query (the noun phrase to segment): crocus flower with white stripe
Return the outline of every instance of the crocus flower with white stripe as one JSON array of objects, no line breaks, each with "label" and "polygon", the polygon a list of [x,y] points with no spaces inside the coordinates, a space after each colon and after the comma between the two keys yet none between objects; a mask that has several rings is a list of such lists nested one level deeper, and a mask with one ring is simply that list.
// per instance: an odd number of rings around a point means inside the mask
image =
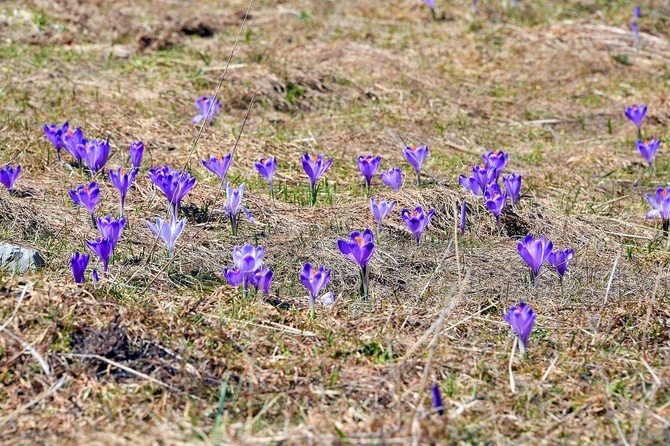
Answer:
[{"label": "crocus flower with white stripe", "polygon": [[323,154],[319,154],[311,156],[306,153],[303,155],[302,164],[303,168],[309,179],[310,183],[310,189],[311,195],[310,206],[314,206],[316,202],[317,189],[316,184],[319,179],[331,166],[333,159],[324,160]]},{"label": "crocus flower with white stripe", "polygon": [[652,171],[653,167],[653,162],[660,145],[660,140],[653,139],[649,140],[650,139],[643,141],[637,141],[636,146],[638,150],[648,163],[650,172]]},{"label": "crocus flower with white stripe", "polygon": [[382,222],[387,215],[391,212],[396,202],[392,200],[388,202],[384,199],[380,199],[378,204],[373,197],[370,200],[372,212],[374,218],[378,225],[377,232],[377,236],[379,236],[381,229]]},{"label": "crocus flower with white stripe", "polygon": [[0,168],[0,184],[2,184],[9,190],[7,191],[13,192],[15,183],[21,171],[21,166],[17,164],[16,168],[9,164],[3,168]]},{"label": "crocus flower with white stripe", "polygon": [[233,236],[237,236],[238,226],[238,215],[241,210],[250,222],[255,223],[255,222],[250,212],[242,204],[245,187],[244,183],[237,187],[228,182],[226,190],[227,203],[224,206],[224,212],[229,219]]},{"label": "crocus flower with white stripe", "polygon": [[527,348],[527,342],[535,321],[535,315],[530,307],[521,301],[519,305],[511,307],[508,313],[504,314],[504,320],[509,323],[517,335],[520,353],[521,356],[524,356]]},{"label": "crocus flower with white stripe", "polygon": [[653,218],[657,215],[661,217],[663,222],[663,230],[665,234],[667,234],[670,221],[670,186],[666,189],[662,188],[657,188],[655,195],[645,194],[646,199],[652,205],[653,209],[646,213],[646,218],[649,219]]},{"label": "crocus flower with white stripe", "polygon": [[63,134],[67,133],[69,126],[68,120],[61,127],[56,124],[49,124],[51,125],[44,124],[43,128],[45,135],[49,141],[53,144],[57,152],[58,160],[60,163],[61,159],[61,149],[64,148]]},{"label": "crocus flower with white stripe", "polygon": [[310,313],[313,317],[314,313],[316,300],[322,289],[326,286],[330,279],[331,270],[327,269],[323,266],[318,267],[313,267],[310,263],[306,263],[303,268],[300,274],[301,283],[306,287],[310,294]]},{"label": "crocus flower with white stripe", "polygon": [[137,168],[133,168],[129,173],[122,168],[120,166],[117,171],[109,169],[108,173],[111,183],[120,193],[120,215],[123,217],[125,201],[128,191],[134,180],[137,172]]},{"label": "crocus flower with white stripe", "polygon": [[425,214],[421,206],[417,206],[413,211],[404,208],[401,215],[410,232],[414,235],[417,245],[418,245],[422,234],[430,222],[436,210],[431,210]]},{"label": "crocus flower with white stripe", "polygon": [[256,169],[261,176],[268,182],[270,193],[271,198],[274,198],[274,190],[273,186],[274,176],[277,166],[277,162],[275,157],[270,157],[266,158],[260,158],[259,161],[254,164]]},{"label": "crocus flower with white stripe", "polygon": [[405,158],[410,164],[414,169],[417,175],[417,185],[421,185],[421,180],[420,176],[422,168],[422,165],[426,158],[428,154],[428,146],[415,145],[413,146],[408,146],[403,149],[403,154]]},{"label": "crocus flower with white stripe", "polygon": [[219,111],[221,107],[218,99],[211,97],[200,97],[196,102],[196,104],[200,112],[200,113],[193,117],[192,122],[194,124],[199,124],[204,118],[210,125],[213,118]]},{"label": "crocus flower with white stripe", "polygon": [[381,173],[380,176],[382,182],[395,191],[399,190],[402,184],[402,173],[399,167],[395,167],[387,171]]},{"label": "crocus flower with white stripe", "polygon": [[519,241],[517,246],[520,257],[527,263],[531,270],[534,282],[536,282],[542,266],[548,259],[553,247],[553,243],[546,239],[544,235],[540,235],[536,240],[532,235],[528,235]]},{"label": "crocus flower with white stripe", "polygon": [[172,219],[164,220],[158,217],[157,216],[155,225],[148,221],[146,222],[147,226],[153,234],[164,242],[168,250],[169,258],[173,258],[174,254],[176,242],[183,230],[186,222],[186,217],[181,220]]},{"label": "crocus flower with white stripe", "polygon": [[369,191],[372,178],[380,167],[381,160],[381,156],[373,156],[371,155],[363,156],[362,155],[358,157],[357,162],[360,173],[362,174],[365,180],[366,190]]}]

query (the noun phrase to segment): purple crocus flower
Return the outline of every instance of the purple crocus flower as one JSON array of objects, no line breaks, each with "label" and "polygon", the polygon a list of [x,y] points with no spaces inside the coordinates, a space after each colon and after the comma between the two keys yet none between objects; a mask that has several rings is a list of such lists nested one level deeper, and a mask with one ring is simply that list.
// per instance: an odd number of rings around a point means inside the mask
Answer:
[{"label": "purple crocus flower", "polygon": [[433,382],[431,389],[432,395],[433,406],[436,410],[440,416],[444,415],[444,408],[438,384]]},{"label": "purple crocus flower", "polygon": [[224,267],[224,274],[227,281],[231,286],[236,287],[242,283],[244,279],[240,270],[238,267],[234,266],[234,267],[229,269]]},{"label": "purple crocus flower", "polygon": [[87,141],[84,137],[81,128],[77,127],[75,130],[69,129],[62,133],[63,148],[75,158],[79,162],[83,161],[83,155],[79,150],[79,146],[85,145]]},{"label": "purple crocus flower", "polygon": [[460,234],[463,236],[465,232],[466,222],[467,204],[466,200],[464,200],[461,207],[460,218]]},{"label": "purple crocus flower", "polygon": [[635,20],[639,19],[641,16],[641,9],[639,5],[634,7],[633,18]]},{"label": "purple crocus flower", "polygon": [[129,156],[134,170],[138,170],[141,165],[145,147],[143,142],[139,141],[131,144],[129,150]]},{"label": "purple crocus flower", "polygon": [[428,154],[428,146],[418,146],[414,145],[403,148],[403,154],[405,158],[411,165],[414,169],[417,174],[417,184],[420,185],[420,176],[422,165],[426,158]]},{"label": "purple crocus flower", "polygon": [[170,259],[174,256],[175,245],[177,240],[182,232],[186,222],[186,217],[178,221],[174,219],[163,220],[157,216],[155,225],[148,221],[146,223],[151,232],[157,237],[161,238],[166,245]]},{"label": "purple crocus flower", "polygon": [[536,282],[542,266],[548,259],[553,247],[553,243],[546,239],[544,235],[539,236],[536,240],[531,234],[518,241],[518,251],[523,260],[530,266],[534,281]]},{"label": "purple crocus flower", "polygon": [[98,282],[99,280],[99,276],[96,268],[93,268],[92,273],[92,279],[94,282]]},{"label": "purple crocus flower", "polygon": [[106,273],[108,270],[108,265],[113,253],[114,247],[114,243],[109,239],[100,237],[93,241],[87,241],[86,244],[89,250],[97,255],[101,260],[103,264],[103,271]]},{"label": "purple crocus flower", "polygon": [[657,214],[663,219],[663,231],[667,234],[670,221],[670,186],[666,189],[662,188],[657,188],[655,195],[645,194],[647,201],[652,205],[653,209],[646,213],[646,219],[654,218]]},{"label": "purple crocus flower", "polygon": [[518,306],[512,306],[508,313],[504,314],[504,320],[507,321],[517,334],[521,356],[524,356],[526,351],[527,342],[535,321],[535,315],[530,307],[521,301]]},{"label": "purple crocus flower", "polygon": [[300,276],[301,281],[310,293],[310,312],[313,317],[315,303],[318,296],[322,289],[326,286],[330,279],[331,270],[327,269],[323,266],[317,268],[312,266],[310,263],[306,263],[301,271]]},{"label": "purple crocus flower", "polygon": [[220,155],[215,156],[211,156],[209,160],[201,160],[204,166],[213,173],[217,175],[221,179],[222,183],[222,188],[226,183],[227,173],[229,169],[231,162],[232,157],[232,153],[228,153],[228,154],[224,156]]},{"label": "purple crocus flower", "polygon": [[400,213],[405,223],[414,236],[417,244],[418,245],[422,234],[432,218],[436,210],[431,210],[427,213],[424,212],[421,206],[417,206],[412,212],[406,208]]},{"label": "purple crocus flower", "polygon": [[568,267],[570,262],[574,257],[574,249],[566,249],[564,250],[559,250],[553,251],[549,256],[549,262],[559,275],[562,283],[562,281],[565,273]]},{"label": "purple crocus flower", "polygon": [[263,294],[268,295],[272,284],[273,276],[273,272],[264,262],[261,267],[256,271],[250,280],[253,285]]},{"label": "purple crocus flower", "polygon": [[362,155],[357,158],[358,167],[360,172],[363,176],[365,180],[366,185],[366,189],[369,191],[371,179],[376,173],[380,166],[381,160],[380,156],[373,157],[372,155],[362,156]]},{"label": "purple crocus flower", "polygon": [[242,204],[245,187],[243,183],[237,188],[229,182],[226,189],[227,202],[224,206],[224,212],[231,222],[232,233],[233,237],[237,235],[238,225],[238,221],[237,217],[239,212],[242,211],[250,222],[254,223],[255,222],[250,212]]},{"label": "purple crocus flower", "polygon": [[180,203],[182,199],[196,184],[196,178],[191,176],[190,172],[179,170],[174,170],[165,165],[165,166],[149,169],[149,176],[154,183],[165,195],[169,203],[172,220],[177,218]]},{"label": "purple crocus flower", "polygon": [[43,128],[45,135],[49,141],[53,144],[57,152],[58,160],[60,163],[61,159],[61,150],[64,146],[63,139],[63,134],[67,133],[69,126],[68,120],[61,127],[56,124],[49,124],[51,125],[44,124]]},{"label": "purple crocus flower", "polygon": [[106,238],[112,241],[112,242],[115,247],[122,234],[126,221],[122,216],[119,220],[114,220],[111,216],[107,216],[103,218],[97,217],[96,222],[97,228],[102,238]]},{"label": "purple crocus flower", "polygon": [[477,9],[477,0],[472,0],[473,8],[473,13],[475,13],[476,15]]},{"label": "purple crocus flower", "polygon": [[660,140],[652,139],[650,140],[648,139],[644,141],[637,141],[636,146],[638,150],[648,163],[650,171],[652,170],[653,166],[653,162],[660,145]]},{"label": "purple crocus flower", "polygon": [[424,2],[431,10],[434,9],[434,0],[424,0]]},{"label": "purple crocus flower", "polygon": [[243,292],[246,298],[246,292],[248,291],[248,287],[257,271],[262,267],[263,263],[264,249],[260,246],[255,248],[250,243],[241,247],[235,246],[233,250],[233,257],[234,267],[231,269],[224,269],[224,273],[229,283],[233,286],[243,284]]},{"label": "purple crocus flower", "polygon": [[108,172],[110,180],[113,186],[119,191],[120,195],[120,215],[123,216],[125,200],[127,193],[135,178],[137,171],[134,167],[130,172],[126,172],[123,168],[119,167],[117,171],[110,169]]},{"label": "purple crocus flower", "polygon": [[16,168],[9,164],[5,167],[0,169],[0,183],[4,185],[11,193],[14,188],[14,184],[19,175],[21,171],[21,166],[17,164]]},{"label": "purple crocus flower", "polygon": [[497,226],[499,232],[500,230],[500,215],[504,208],[507,201],[507,193],[500,193],[500,188],[495,184],[496,187],[491,187],[485,194],[484,196],[486,208],[495,216]]},{"label": "purple crocus flower", "polygon": [[647,105],[637,105],[635,104],[625,109],[625,114],[627,118],[633,122],[636,126],[638,130],[639,139],[642,140],[641,133],[641,125],[647,111]]},{"label": "purple crocus flower", "polygon": [[99,188],[96,182],[91,182],[88,186],[82,185],[77,186],[76,188],[69,191],[69,195],[75,204],[83,206],[87,209],[94,221],[94,212],[99,200]]},{"label": "purple crocus flower", "polygon": [[373,197],[370,200],[372,212],[374,218],[378,225],[377,234],[379,236],[383,219],[389,214],[395,205],[395,201],[391,201],[387,203],[386,199],[380,199],[378,204]]},{"label": "purple crocus flower", "polygon": [[311,198],[310,205],[314,207],[317,192],[316,183],[321,176],[329,169],[332,163],[332,157],[325,161],[322,154],[319,154],[311,156],[306,153],[303,155],[302,164],[303,168],[309,178],[310,184]]},{"label": "purple crocus flower", "polygon": [[79,153],[89,169],[93,172],[97,172],[104,168],[109,156],[109,145],[107,141],[92,139],[78,146]]},{"label": "purple crocus flower", "polygon": [[483,159],[486,170],[495,169],[496,173],[496,180],[500,174],[507,164],[508,160],[508,155],[506,152],[495,150],[487,153],[483,154]]},{"label": "purple crocus flower", "polygon": [[268,181],[270,192],[270,196],[274,199],[274,191],[273,186],[274,176],[277,166],[277,162],[275,157],[270,157],[266,158],[260,158],[259,161],[254,164],[256,169],[263,178]]},{"label": "purple crocus flower", "polygon": [[204,118],[210,125],[214,116],[219,112],[220,108],[220,101],[213,97],[202,97],[197,100],[196,104],[200,112],[199,114],[193,117],[192,122],[194,124],[199,124]]},{"label": "purple crocus flower", "polygon": [[474,196],[483,196],[491,184],[495,182],[498,176],[497,170],[494,168],[488,168],[483,164],[481,165],[475,165],[472,171],[473,173],[471,177],[467,177],[464,175],[459,175],[459,182],[462,187],[470,191]]},{"label": "purple crocus flower", "polygon": [[71,259],[71,267],[73,276],[76,283],[85,283],[85,272],[88,265],[90,256],[87,254],[81,254],[77,249]]},{"label": "purple crocus flower", "polygon": [[510,198],[513,206],[515,206],[519,198],[520,194],[522,177],[519,174],[513,173],[512,174],[503,176],[503,183],[505,188],[505,192]]},{"label": "purple crocus flower", "polygon": [[393,190],[395,191],[399,190],[402,184],[402,174],[400,168],[396,167],[391,169],[380,174],[380,177],[383,182]]},{"label": "purple crocus flower", "polygon": [[368,270],[367,266],[374,252],[375,247],[373,232],[369,228],[364,230],[363,234],[357,231],[351,232],[349,241],[342,240],[338,240],[338,247],[341,253],[350,260],[361,266],[361,296],[368,296]]}]

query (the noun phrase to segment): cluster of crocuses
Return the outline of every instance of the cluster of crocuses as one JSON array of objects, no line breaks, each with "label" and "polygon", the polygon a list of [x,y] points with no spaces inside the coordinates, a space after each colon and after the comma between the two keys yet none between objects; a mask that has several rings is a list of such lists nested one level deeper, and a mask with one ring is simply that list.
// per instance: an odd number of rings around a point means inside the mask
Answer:
[{"label": "cluster of crocuses", "polygon": [[648,163],[650,173],[652,173],[654,160],[660,146],[660,139],[643,138],[642,125],[643,121],[647,112],[647,105],[635,105],[625,108],[625,114],[627,118],[633,122],[637,130],[637,135],[636,148]]},{"label": "cluster of crocuses", "polygon": [[78,165],[86,165],[91,172],[97,172],[103,169],[109,157],[110,148],[108,141],[97,139],[89,139],[85,138],[82,129],[78,127],[73,130],[69,127],[69,122],[66,122],[60,126],[56,124],[44,125],[43,129],[46,136],[56,149],[59,162],[61,159],[61,149],[65,149],[75,160]]},{"label": "cluster of crocuses", "polygon": [[[521,189],[521,175],[514,173],[502,176],[504,191],[500,188],[499,181],[500,176],[508,161],[508,153],[496,150],[482,155],[484,163],[472,167],[472,176],[460,175],[459,180],[460,185],[477,197],[482,197],[487,208],[495,217],[498,230],[500,230],[500,216],[505,208],[509,197],[513,208],[519,200]],[[463,232],[465,223],[465,202],[461,212],[461,232]]]},{"label": "cluster of crocuses", "polygon": [[[562,285],[564,276],[570,263],[574,258],[574,249],[553,250],[553,243],[547,239],[543,234],[536,238],[531,235],[525,237],[518,241],[517,247],[519,255],[529,266],[533,282],[536,284],[543,265],[547,262],[553,267],[558,274]],[[535,316],[532,309],[522,302],[518,305],[510,308],[510,311],[504,315],[504,318],[510,325],[516,333],[521,356],[525,354],[528,339],[535,320]]]},{"label": "cluster of crocuses", "polygon": [[574,249],[553,250],[553,242],[546,239],[544,234],[535,239],[532,235],[528,235],[519,241],[517,245],[519,255],[527,263],[530,268],[533,282],[536,283],[541,271],[542,266],[548,261],[551,266],[556,270],[562,283],[564,275],[570,263],[574,257]]},{"label": "cluster of crocuses", "polygon": [[[636,146],[641,155],[648,161],[650,173],[653,173],[653,162],[660,145],[660,140],[656,139],[643,139],[642,124],[647,112],[647,105],[633,105],[625,109],[625,116],[634,123],[637,129],[637,134],[638,138]],[[666,188],[658,187],[654,194],[646,193],[645,196],[652,208],[645,216],[649,219],[660,216],[662,220],[662,226],[664,234],[667,235],[670,224],[670,187]]]},{"label": "cluster of crocuses", "polygon": [[[272,272],[262,261],[263,250],[247,245],[241,248],[236,246],[233,251],[234,267],[225,270],[225,276],[230,285],[237,286],[242,285],[243,295],[247,295],[250,285],[254,286],[262,293],[268,293],[271,284]],[[338,240],[338,247],[341,253],[358,266],[361,280],[360,285],[360,295],[367,296],[369,292],[369,273],[368,264],[375,250],[374,233],[369,229],[365,229],[362,233],[357,231],[351,233],[348,240]],[[226,178],[232,154],[203,160],[203,164],[211,171],[221,178],[222,184],[226,184],[227,197],[226,212],[230,220],[235,234],[237,210],[244,190],[244,184],[236,189],[227,182]],[[300,278],[310,294],[310,313],[314,314],[317,299],[327,305],[335,302],[331,292],[319,297],[319,295],[330,279],[330,270],[322,266],[316,267],[307,262],[300,273]],[[325,159],[322,154],[313,155],[303,154],[302,164],[310,182],[310,204],[315,204],[318,179],[331,167],[332,159]],[[404,220],[417,243],[434,214],[434,210],[425,213],[420,206],[411,211],[405,208],[401,213]],[[365,180],[366,190],[370,190],[371,180],[380,168],[381,156],[366,155],[358,157],[358,167]],[[417,174],[417,183],[419,183],[422,165],[428,153],[428,146],[414,146],[403,149],[404,155]],[[379,234],[383,219],[393,210],[395,202],[371,198],[371,207]],[[273,196],[273,177],[278,163],[274,157],[260,159],[255,166],[260,175],[268,181]],[[402,184],[402,174],[398,166],[380,174],[382,181],[394,190],[398,190]],[[250,213],[242,207],[243,212],[251,219]]]},{"label": "cluster of crocuses", "polygon": [[[103,266],[103,273],[107,272],[111,260],[126,223],[124,216],[125,199],[139,171],[144,153],[144,143],[136,142],[131,144],[128,150],[128,158],[132,167],[127,169],[120,166],[117,170],[108,169],[109,180],[119,194],[119,220],[110,216],[96,217],[96,208],[100,200],[100,188],[96,181],[79,185],[68,192],[74,204],[84,206],[90,215],[94,227],[98,230],[100,237],[86,243],[87,248],[99,257]],[[146,222],[148,229],[165,243],[170,257],[174,254],[176,240],[183,230],[186,220],[177,218],[181,199],[195,184],[196,180],[186,171],[170,169],[167,165],[148,170],[148,175],[154,183],[166,196],[168,203],[169,217],[165,220],[159,217],[154,223]],[[70,130],[67,122],[60,126],[56,124],[44,125],[44,133],[57,150],[60,160],[60,150],[64,148],[80,163],[84,162],[94,176],[102,174],[109,157],[109,144],[105,141],[85,139],[81,129]],[[71,259],[72,272],[77,283],[83,282],[89,261],[89,255],[80,253],[77,249]],[[97,281],[97,270],[93,269],[93,278]]]},{"label": "cluster of crocuses", "polygon": [[[273,273],[263,260],[264,252],[263,247],[254,248],[250,243],[242,247],[235,246],[233,250],[233,267],[224,269],[224,274],[229,284],[234,287],[242,285],[243,298],[247,296],[251,284],[262,294],[268,294],[272,283]],[[349,240],[338,240],[338,247],[341,253],[358,266],[361,280],[360,290],[361,296],[367,297],[368,293],[369,283],[368,265],[375,251],[374,235],[370,229],[365,229],[362,233],[355,231],[350,234]],[[325,305],[331,305],[335,301],[332,291],[321,296],[321,292],[329,282],[332,271],[322,266],[314,266],[307,261],[299,273],[300,280],[307,290],[310,296],[310,313],[313,318],[315,311],[315,304],[319,301]]]},{"label": "cluster of crocuses", "polygon": [[[93,240],[86,241],[87,248],[99,257],[103,267],[103,273],[107,273],[114,251],[126,225],[126,220],[123,216],[125,198],[134,180],[142,160],[144,149],[143,142],[132,143],[129,149],[129,157],[133,166],[129,171],[122,168],[107,171],[111,184],[119,191],[120,215],[118,220],[110,216],[96,217],[95,211],[100,199],[100,190],[97,182],[93,181],[86,185],[79,185],[68,192],[74,204],[85,207],[92,218],[93,226],[98,230],[100,236]],[[76,283],[83,283],[90,258],[89,254],[83,254],[76,250],[71,259],[71,268]],[[66,122],[63,126],[51,125],[44,125],[45,134],[54,145],[59,150],[58,140],[65,141],[65,137],[57,138],[62,129],[67,133],[68,123]],[[102,173],[108,157],[109,145],[105,143],[104,155],[102,154],[99,163],[94,165],[87,163],[92,173]],[[92,147],[88,143],[79,146],[80,154],[84,153]],[[95,282],[99,279],[97,269],[93,268],[92,277]],[[76,134],[83,139],[81,129],[77,129],[71,134]]]}]

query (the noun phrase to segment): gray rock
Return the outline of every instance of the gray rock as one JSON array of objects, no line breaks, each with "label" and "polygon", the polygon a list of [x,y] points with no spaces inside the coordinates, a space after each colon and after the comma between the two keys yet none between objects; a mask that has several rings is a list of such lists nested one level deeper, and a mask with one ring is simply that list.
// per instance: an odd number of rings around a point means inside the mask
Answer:
[{"label": "gray rock", "polygon": [[40,253],[33,249],[5,243],[1,243],[0,246],[0,268],[22,274],[29,270],[35,270],[44,266],[45,262]]}]

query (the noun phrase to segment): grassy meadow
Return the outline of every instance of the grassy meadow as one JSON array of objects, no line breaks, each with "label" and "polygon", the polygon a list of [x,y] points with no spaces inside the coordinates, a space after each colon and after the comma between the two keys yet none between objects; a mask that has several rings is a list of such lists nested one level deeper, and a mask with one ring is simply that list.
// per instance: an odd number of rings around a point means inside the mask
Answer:
[{"label": "grassy meadow", "polygon": [[[659,219],[644,219],[650,207],[644,195],[669,184],[670,173],[670,4],[663,0],[640,1],[639,43],[630,28],[635,2],[627,0],[518,0],[479,0],[475,14],[470,0],[435,1],[435,20],[422,0],[370,1],[243,0],[219,1],[8,0],[0,3],[0,165],[22,165],[13,195],[0,189],[0,241],[37,249],[46,266],[24,276],[0,270],[0,443],[7,445],[390,445],[394,444],[647,445],[670,443],[670,250]],[[107,274],[98,281],[75,285],[70,268],[71,254],[98,236],[85,209],[74,206],[67,191],[92,179],[64,153],[60,163],[41,126],[68,121],[88,136],[110,141],[109,169],[128,165],[128,145],[141,139],[146,147],[143,164],[125,202],[127,224]],[[501,231],[482,200],[460,187],[458,177],[482,162],[482,153],[498,149],[510,154],[505,172],[523,176],[521,200],[501,215]],[[166,199],[147,176],[148,168],[163,165],[191,171],[198,183],[182,201],[181,216],[188,219],[173,259],[144,223],[166,215]],[[338,251],[337,240],[376,225],[370,210],[370,196],[397,201],[382,227],[369,268],[370,297],[360,299],[358,269]],[[226,282],[222,268],[231,266],[233,246],[261,245],[275,278],[269,296],[245,296]],[[544,235],[558,248],[574,248],[576,255],[563,280],[546,264],[535,285],[516,248],[519,238]],[[200,160],[235,151],[228,180],[246,186],[244,202],[257,223],[242,218],[238,236],[233,236],[224,213],[220,180],[204,168]],[[306,261],[333,270],[327,287],[338,299],[331,307],[318,305],[313,319],[299,273]],[[526,357],[509,359],[515,336],[501,315],[522,300],[537,314]],[[356,164],[358,155],[382,155],[382,169],[402,168],[404,187],[394,192],[375,177],[368,194]],[[662,140],[652,173],[636,148],[637,133],[623,110],[633,104],[648,104],[643,133]],[[304,152],[333,158],[312,208],[308,181],[300,162]],[[436,213],[417,246],[399,212],[419,205]],[[196,99],[217,92],[222,107],[209,126],[192,125]],[[103,173],[96,176],[101,197],[96,214],[118,216],[118,193]],[[416,143],[429,145],[420,187],[401,150]],[[253,165],[265,155],[278,158],[274,200]],[[445,410],[441,416],[431,402],[431,384],[439,387]],[[457,231],[462,200],[469,201],[465,236]],[[90,266],[101,267],[92,254]]]}]

